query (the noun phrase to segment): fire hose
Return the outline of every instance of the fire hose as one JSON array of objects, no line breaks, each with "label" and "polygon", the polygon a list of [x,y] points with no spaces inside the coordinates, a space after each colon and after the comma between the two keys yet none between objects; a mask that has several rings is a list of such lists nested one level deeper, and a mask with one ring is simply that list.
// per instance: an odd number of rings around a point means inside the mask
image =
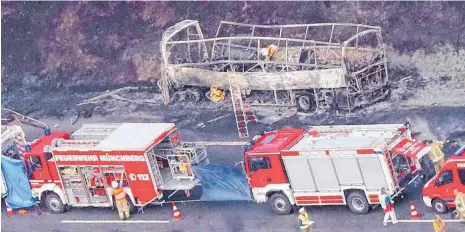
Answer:
[{"label": "fire hose", "polygon": [[[50,127],[48,125],[41,121],[25,115],[19,113],[13,110],[8,109],[4,108],[1,108],[2,112],[3,110],[11,113],[15,115],[20,116],[22,120],[26,119],[30,121],[36,122],[36,123],[40,124],[42,129],[50,129]],[[33,126],[36,126],[27,121],[23,122],[29,124]],[[9,120],[7,119],[3,119],[2,117],[2,121],[5,120]]]}]

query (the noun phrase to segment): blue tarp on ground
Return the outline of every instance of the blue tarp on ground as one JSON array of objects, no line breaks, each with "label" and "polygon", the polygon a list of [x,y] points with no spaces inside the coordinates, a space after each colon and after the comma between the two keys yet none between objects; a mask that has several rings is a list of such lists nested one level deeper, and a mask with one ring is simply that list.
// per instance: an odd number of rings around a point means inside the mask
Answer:
[{"label": "blue tarp on ground", "polygon": [[202,185],[203,191],[200,201],[234,201],[251,200],[250,190],[246,176],[242,168],[240,168],[228,165],[218,164],[205,165],[193,166],[194,173]]},{"label": "blue tarp on ground", "polygon": [[30,207],[36,204],[36,200],[33,198],[30,186],[29,181],[25,172],[25,166],[23,161],[10,158],[2,155],[1,160],[1,167],[4,178],[7,188],[7,193],[6,202],[10,208],[14,209]]}]

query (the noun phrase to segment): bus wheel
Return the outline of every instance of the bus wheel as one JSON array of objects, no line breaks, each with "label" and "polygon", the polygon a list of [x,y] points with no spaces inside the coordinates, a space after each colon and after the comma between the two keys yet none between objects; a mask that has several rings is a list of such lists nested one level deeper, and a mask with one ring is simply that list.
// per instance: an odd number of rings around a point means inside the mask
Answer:
[{"label": "bus wheel", "polygon": [[197,88],[193,88],[186,91],[188,96],[188,99],[189,101],[194,103],[199,102],[202,100],[202,94],[201,90]]},{"label": "bus wheel", "polygon": [[274,212],[281,215],[290,214],[292,210],[292,206],[286,196],[280,193],[276,193],[272,195],[268,201]]},{"label": "bus wheel", "polygon": [[45,204],[46,206],[51,212],[56,214],[63,213],[66,211],[66,207],[58,195],[54,193],[48,193],[45,198]]},{"label": "bus wheel", "polygon": [[312,94],[308,94],[307,93],[300,95],[297,99],[297,108],[304,112],[309,112],[315,109],[315,101]]},{"label": "bus wheel", "polygon": [[443,214],[447,212],[448,210],[448,208],[444,201],[440,199],[434,199],[432,202],[432,207],[434,211],[435,212],[439,214]]},{"label": "bus wheel", "polygon": [[348,195],[347,199],[347,202],[348,206],[352,212],[360,214],[366,214],[369,210],[369,204],[365,196],[362,192],[358,191],[353,191]]}]

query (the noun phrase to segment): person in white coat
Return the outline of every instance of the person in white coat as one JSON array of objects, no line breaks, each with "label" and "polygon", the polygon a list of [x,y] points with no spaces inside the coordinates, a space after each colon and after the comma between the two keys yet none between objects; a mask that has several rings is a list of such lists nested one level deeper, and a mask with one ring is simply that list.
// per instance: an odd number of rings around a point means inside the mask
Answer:
[{"label": "person in white coat", "polygon": [[396,214],[394,208],[394,202],[391,198],[387,193],[385,187],[381,188],[381,194],[377,197],[379,197],[379,201],[381,204],[382,209],[383,207],[384,212],[384,216],[383,225],[386,226],[387,226],[387,222],[390,216],[393,224],[397,224],[398,222],[396,216]]}]

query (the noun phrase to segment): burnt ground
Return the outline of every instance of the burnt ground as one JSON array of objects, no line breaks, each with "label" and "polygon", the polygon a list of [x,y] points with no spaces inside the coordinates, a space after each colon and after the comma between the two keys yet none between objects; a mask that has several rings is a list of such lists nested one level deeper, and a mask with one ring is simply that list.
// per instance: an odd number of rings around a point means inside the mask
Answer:
[{"label": "burnt ground", "polygon": [[[81,100],[99,95],[88,93],[68,95],[64,94],[50,98],[45,94],[42,99],[29,97],[27,101],[18,102],[17,107],[30,106],[30,109],[22,108],[30,111],[29,116],[40,119],[56,130],[76,130],[82,123],[99,122],[173,122],[184,132],[185,140],[194,141],[201,137],[203,141],[235,141],[239,140],[236,129],[229,97],[220,103],[214,103],[204,100],[199,103],[176,103],[165,106],[161,102],[160,95],[154,92],[146,91],[135,91],[119,94],[126,99],[150,99],[154,103],[133,103],[112,98],[107,98],[99,103],[76,106]],[[256,124],[249,124],[250,134],[259,133],[268,125],[276,127],[302,127],[313,125],[362,124],[391,123],[403,123],[409,121],[413,126],[415,130],[422,133],[422,137],[432,139],[444,139],[455,132],[460,131],[465,131],[465,106],[421,105],[408,105],[398,101],[387,100],[362,109],[357,110],[351,113],[346,112],[332,113],[327,112],[309,113],[299,112],[291,117],[285,117],[288,107],[253,107],[255,113],[260,122]],[[26,134],[29,140],[40,135],[40,130],[35,129]],[[9,101],[8,97],[3,101]]]}]

